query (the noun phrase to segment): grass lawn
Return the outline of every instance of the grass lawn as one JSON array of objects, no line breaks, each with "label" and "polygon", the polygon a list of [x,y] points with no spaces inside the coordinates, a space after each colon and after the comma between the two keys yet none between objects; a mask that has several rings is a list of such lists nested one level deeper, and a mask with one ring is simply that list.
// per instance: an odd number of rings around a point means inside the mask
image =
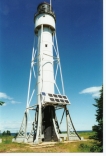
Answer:
[{"label": "grass lawn", "polygon": [[95,132],[90,131],[92,132],[78,132],[78,133],[80,137],[84,137],[84,139],[89,139],[89,136],[93,136],[95,133]]},{"label": "grass lawn", "polygon": [[69,153],[76,152],[74,153],[90,152],[90,150],[94,143],[94,140],[89,139],[89,136],[93,135],[93,132],[83,132],[78,134],[85,139],[87,139],[87,141],[80,141],[68,143],[59,143],[55,144],[53,147],[47,147],[41,148],[43,147],[36,148],[36,146],[32,146],[28,144],[20,143],[12,143],[12,138],[14,137],[10,136],[0,136],[1,139],[2,137],[2,143],[0,143],[0,153]]}]

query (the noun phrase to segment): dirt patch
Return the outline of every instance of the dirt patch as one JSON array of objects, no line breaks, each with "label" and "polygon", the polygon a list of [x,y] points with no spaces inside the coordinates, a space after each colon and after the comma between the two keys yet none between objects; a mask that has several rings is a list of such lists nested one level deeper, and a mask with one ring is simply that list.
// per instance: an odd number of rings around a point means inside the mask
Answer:
[{"label": "dirt patch", "polygon": [[20,149],[18,148],[14,148],[10,149],[10,151],[16,151]]}]

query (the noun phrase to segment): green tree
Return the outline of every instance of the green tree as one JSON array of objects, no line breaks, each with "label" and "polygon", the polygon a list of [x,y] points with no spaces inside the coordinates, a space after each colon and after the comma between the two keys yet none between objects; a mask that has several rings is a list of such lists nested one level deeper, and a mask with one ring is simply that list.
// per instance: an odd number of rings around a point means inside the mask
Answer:
[{"label": "green tree", "polygon": [[8,129],[7,131],[7,135],[10,136],[11,136],[11,133]]},{"label": "green tree", "polygon": [[4,136],[10,136],[11,134],[12,133],[8,130],[6,131],[5,131],[1,134]]},{"label": "green tree", "polygon": [[4,137],[6,134],[5,130],[2,134]]},{"label": "green tree", "polygon": [[96,111],[96,120],[98,124],[94,126],[95,135],[92,137],[100,143],[95,146],[97,151],[99,152],[103,152],[103,85],[102,88],[100,91],[100,97],[97,99],[95,99],[96,103],[97,104],[92,104],[97,108]]},{"label": "green tree", "polygon": [[1,107],[4,103],[5,102],[0,101],[0,102]]}]

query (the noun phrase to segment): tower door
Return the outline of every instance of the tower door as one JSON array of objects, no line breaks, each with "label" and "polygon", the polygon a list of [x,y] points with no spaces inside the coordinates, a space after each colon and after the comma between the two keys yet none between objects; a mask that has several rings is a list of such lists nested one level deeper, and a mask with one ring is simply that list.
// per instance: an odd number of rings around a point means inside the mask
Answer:
[{"label": "tower door", "polygon": [[43,122],[44,136],[44,141],[53,141],[51,140],[56,141],[58,141],[58,139],[56,135],[53,123],[53,119],[55,119],[55,110],[54,106],[46,106],[43,111]]}]

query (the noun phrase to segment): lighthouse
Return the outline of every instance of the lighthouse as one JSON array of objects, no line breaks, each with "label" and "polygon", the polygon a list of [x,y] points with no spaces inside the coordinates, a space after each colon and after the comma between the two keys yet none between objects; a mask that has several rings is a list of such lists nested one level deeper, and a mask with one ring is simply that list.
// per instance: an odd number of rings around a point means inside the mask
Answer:
[{"label": "lighthouse", "polygon": [[[53,127],[53,123],[52,119],[53,119],[55,115],[55,111],[54,106],[50,104],[46,106],[45,105],[42,111],[42,107],[42,99],[41,94],[43,95],[50,94],[54,94],[54,70],[53,51],[53,36],[55,32],[55,24],[56,18],[55,20],[55,15],[52,10],[51,6],[47,3],[40,3],[37,8],[37,12],[34,17],[35,29],[35,34],[37,35],[38,39],[38,49],[37,68],[37,102],[39,105],[39,116],[38,125],[40,133],[43,125],[45,129],[44,131],[45,137],[45,141],[46,139],[48,140],[54,133],[52,134]],[[41,118],[43,119],[40,119]]]},{"label": "lighthouse", "polygon": [[[80,136],[78,134],[75,129],[68,109],[67,106],[70,106],[70,101],[65,93],[63,79],[62,74],[62,70],[60,62],[59,50],[57,41],[56,32],[56,17],[52,7],[50,3],[43,2],[38,5],[37,10],[34,16],[34,32],[35,36],[37,39],[37,44],[35,49],[35,45],[33,46],[31,64],[29,79],[28,88],[28,92],[26,108],[24,114],[24,115],[20,129],[16,138],[14,141],[19,142],[33,142],[34,144],[38,144],[44,141],[62,141],[62,139],[67,140],[81,140]],[[34,111],[35,113],[34,118],[32,124],[32,128],[30,132],[28,132],[28,129],[29,111]],[[66,134],[62,133],[61,128],[60,130],[60,125],[62,122],[64,115],[66,118]],[[56,112],[59,108],[63,110],[62,118],[60,124],[57,118]],[[32,74],[32,72],[36,81],[36,85],[31,93]],[[59,88],[56,80],[57,78],[58,72],[60,72],[61,90]],[[36,97],[36,104],[31,105],[32,97]]]}]

